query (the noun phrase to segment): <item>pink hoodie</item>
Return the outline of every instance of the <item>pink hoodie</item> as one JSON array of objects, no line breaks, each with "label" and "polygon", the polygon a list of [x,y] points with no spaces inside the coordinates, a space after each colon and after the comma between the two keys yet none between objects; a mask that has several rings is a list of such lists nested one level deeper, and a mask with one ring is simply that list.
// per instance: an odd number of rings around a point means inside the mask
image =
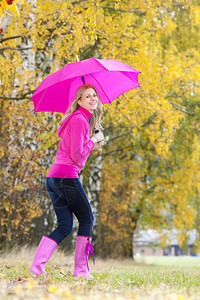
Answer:
[{"label": "pink hoodie", "polygon": [[69,178],[78,178],[78,175],[85,164],[87,160],[89,154],[91,154],[94,146],[94,142],[90,138],[90,132],[89,119],[92,115],[89,111],[82,107],[79,107],[79,109],[64,120],[60,126],[57,131],[59,137],[61,137],[59,148],[55,157],[55,160],[48,173],[46,177]]}]

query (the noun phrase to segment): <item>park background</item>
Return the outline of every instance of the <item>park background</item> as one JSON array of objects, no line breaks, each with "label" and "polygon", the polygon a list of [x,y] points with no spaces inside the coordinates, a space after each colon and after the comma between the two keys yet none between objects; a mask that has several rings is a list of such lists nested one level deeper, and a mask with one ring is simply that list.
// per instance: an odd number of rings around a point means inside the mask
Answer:
[{"label": "park background", "polygon": [[[48,235],[56,226],[55,215],[45,185],[46,175],[53,161],[59,145],[57,130],[62,114],[49,112],[35,113],[31,96],[42,80],[49,74],[76,60],[76,54],[80,60],[91,58],[118,60],[140,71],[139,79],[140,87],[121,96],[109,105],[104,105],[103,124],[106,143],[102,150],[93,152],[80,176],[82,183],[91,203],[95,217],[93,240],[96,255],[105,258],[133,257],[134,232],[149,229],[156,230],[160,235],[158,246],[166,249],[170,244],[170,230],[176,230],[178,243],[184,254],[188,253],[189,232],[195,229],[197,233],[192,252],[198,254],[200,247],[199,241],[200,223],[199,215],[200,211],[199,192],[200,159],[199,125],[200,117],[200,49],[200,0],[170,0],[106,1],[102,0],[68,1],[51,0],[39,1],[11,1],[1,0],[0,49],[0,134],[1,138],[0,159],[0,189],[1,193],[0,212],[0,250],[10,249],[17,245],[38,245],[42,235]],[[59,246],[64,251],[74,251],[77,224],[75,219],[73,234]],[[11,14],[2,15],[8,7]]]}]

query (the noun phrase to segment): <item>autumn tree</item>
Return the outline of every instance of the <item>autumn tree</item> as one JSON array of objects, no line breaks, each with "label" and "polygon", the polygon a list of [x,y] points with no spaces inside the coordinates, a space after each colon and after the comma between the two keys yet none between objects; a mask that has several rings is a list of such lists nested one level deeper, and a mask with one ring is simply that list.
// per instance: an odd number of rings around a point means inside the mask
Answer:
[{"label": "autumn tree", "polygon": [[[99,17],[95,14],[97,2],[92,1],[72,3],[68,1],[50,1],[32,2],[26,1],[20,8],[20,17],[4,19],[1,32],[1,79],[2,83],[1,90],[1,136],[2,140],[1,155],[2,199],[1,206],[1,229],[2,245],[8,245],[11,240],[16,239],[26,241],[32,237],[26,233],[33,232],[39,234],[44,228],[45,221],[49,225],[48,230],[52,230],[51,223],[55,224],[50,200],[45,189],[45,177],[55,155],[59,140],[56,132],[56,128],[60,115],[52,116],[48,113],[34,114],[33,109],[33,104],[30,98],[38,84],[50,73],[60,68],[66,63],[76,60],[76,53],[83,59],[92,54],[91,49],[96,42],[94,30]],[[43,225],[34,221],[43,214]],[[17,212],[17,203],[19,203],[19,216]],[[31,224],[36,226],[34,230],[30,228]]]},{"label": "autumn tree", "polygon": [[[139,3],[132,2],[131,10],[123,1],[118,12],[112,9],[113,30],[111,35],[107,37],[107,45],[101,50],[107,54],[110,47],[119,60],[126,56],[133,60],[136,68],[142,70],[140,91],[134,91],[121,100],[112,104],[105,116],[105,120],[109,125],[111,119],[116,132],[120,128],[121,135],[115,134],[120,137],[108,143],[105,151],[113,155],[104,160],[102,187],[100,195],[100,225],[99,242],[101,246],[102,255],[115,257],[122,256],[132,256],[132,236],[138,225],[159,229],[162,235],[162,229],[177,228],[180,247],[187,241],[189,230],[195,227],[195,223],[198,219],[195,213],[195,206],[191,205],[191,201],[198,203],[198,196],[195,200],[193,195],[197,182],[194,178],[194,165],[190,157],[185,161],[186,156],[191,155],[194,141],[194,131],[188,136],[189,142],[185,148],[183,147],[184,154],[180,160],[174,163],[175,157],[178,153],[177,141],[182,142],[180,133],[188,115],[191,123],[196,114],[190,112],[191,102],[196,103],[199,96],[199,84],[198,21],[197,14],[199,7],[196,1],[183,4],[170,2],[160,3],[148,2],[149,6],[145,7]],[[160,235],[163,246],[167,246],[166,237]],[[116,29],[116,39],[112,39]],[[121,12],[126,12],[126,19]],[[186,31],[185,22],[188,26]],[[195,164],[199,164],[197,159]],[[193,130],[197,129],[196,125]]]},{"label": "autumn tree", "polygon": [[[82,182],[91,199],[96,216],[95,233],[100,254],[108,256],[132,256],[132,237],[139,224],[155,228],[184,227],[185,233],[194,226],[197,219],[193,210],[198,206],[198,189],[193,185],[196,193],[191,193],[191,185],[187,185],[188,194],[193,197],[185,196],[184,201],[180,201],[187,179],[182,180],[181,174],[190,166],[190,179],[197,178],[198,170],[197,158],[199,153],[194,146],[198,139],[198,133],[192,135],[186,151],[195,162],[190,165],[190,156],[186,164],[183,150],[180,160],[176,160],[185,122],[191,131],[195,132],[198,126],[199,68],[199,53],[198,49],[199,5],[197,1],[143,1],[61,1],[45,0],[32,3],[25,1],[19,10],[20,18],[11,18],[1,33],[1,78],[2,84],[1,97],[1,126],[2,138],[1,159],[1,173],[2,179],[7,173],[6,186],[2,186],[3,196],[1,211],[3,240],[5,241],[8,229],[8,216],[12,220],[15,212],[14,201],[12,208],[7,212],[6,207],[13,195],[13,181],[17,189],[20,213],[18,217],[28,215],[28,221],[20,224],[21,228],[30,228],[28,224],[34,223],[36,227],[32,232],[47,230],[48,226],[44,226],[45,217],[49,226],[49,232],[54,224],[50,201],[45,190],[45,177],[56,153],[59,141],[56,130],[61,114],[41,113],[33,114],[33,104],[30,97],[35,89],[46,76],[68,63],[76,61],[76,53],[81,60],[91,57],[119,60],[141,71],[139,79],[141,87],[122,95],[110,105],[104,106],[103,122],[106,144],[102,152],[95,152],[88,162],[81,175]],[[10,239],[14,238],[12,232],[18,228],[14,222],[10,226]],[[36,215],[42,215],[43,222],[31,221]],[[175,181],[177,185],[176,197],[172,197]],[[30,188],[37,189],[30,198]],[[172,212],[174,218],[166,223]],[[31,203],[41,208],[39,212]],[[181,235],[180,242],[185,240]],[[22,196],[26,186],[26,193]]]}]

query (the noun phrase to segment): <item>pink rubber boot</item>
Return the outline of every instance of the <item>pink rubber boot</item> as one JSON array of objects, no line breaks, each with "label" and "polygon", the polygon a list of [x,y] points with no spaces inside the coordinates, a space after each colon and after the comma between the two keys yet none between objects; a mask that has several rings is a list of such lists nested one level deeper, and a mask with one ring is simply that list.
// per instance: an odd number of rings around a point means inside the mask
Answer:
[{"label": "pink rubber boot", "polygon": [[93,250],[92,244],[91,246],[92,237],[81,236],[77,236],[75,252],[75,266],[73,276],[75,277],[79,276],[89,278],[93,278],[93,276],[89,274],[89,269],[88,262],[89,252],[91,252],[93,257],[93,261],[95,265]]},{"label": "pink rubber boot", "polygon": [[46,271],[45,270],[45,263],[49,260],[57,246],[58,246],[57,242],[50,238],[46,236],[43,236],[38,247],[31,267],[29,270],[32,273],[36,275],[40,275],[42,274],[47,275]]}]

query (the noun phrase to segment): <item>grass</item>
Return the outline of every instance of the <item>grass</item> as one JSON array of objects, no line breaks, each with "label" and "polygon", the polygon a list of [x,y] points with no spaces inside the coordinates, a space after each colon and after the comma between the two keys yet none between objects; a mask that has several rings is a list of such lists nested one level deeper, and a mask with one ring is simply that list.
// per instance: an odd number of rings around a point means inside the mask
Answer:
[{"label": "grass", "polygon": [[22,249],[15,249],[15,251],[1,255],[0,266],[0,299],[93,299],[109,299],[164,300],[173,300],[200,299],[200,273],[199,268],[200,262],[200,258],[184,257],[138,257],[135,262],[132,260],[104,260],[96,259],[96,265],[95,267],[90,259],[90,271],[94,277],[93,279],[75,278],[72,276],[73,268],[73,256],[66,256],[62,253],[56,250],[46,267],[48,277],[37,277],[29,274],[29,269],[36,249],[30,249],[25,247]]},{"label": "grass", "polygon": [[192,267],[200,267],[200,257],[182,256],[179,257],[175,256],[146,256],[144,257],[136,257],[136,259],[135,259],[137,263],[142,263],[150,265],[164,266],[179,267],[185,267],[183,268]]}]

